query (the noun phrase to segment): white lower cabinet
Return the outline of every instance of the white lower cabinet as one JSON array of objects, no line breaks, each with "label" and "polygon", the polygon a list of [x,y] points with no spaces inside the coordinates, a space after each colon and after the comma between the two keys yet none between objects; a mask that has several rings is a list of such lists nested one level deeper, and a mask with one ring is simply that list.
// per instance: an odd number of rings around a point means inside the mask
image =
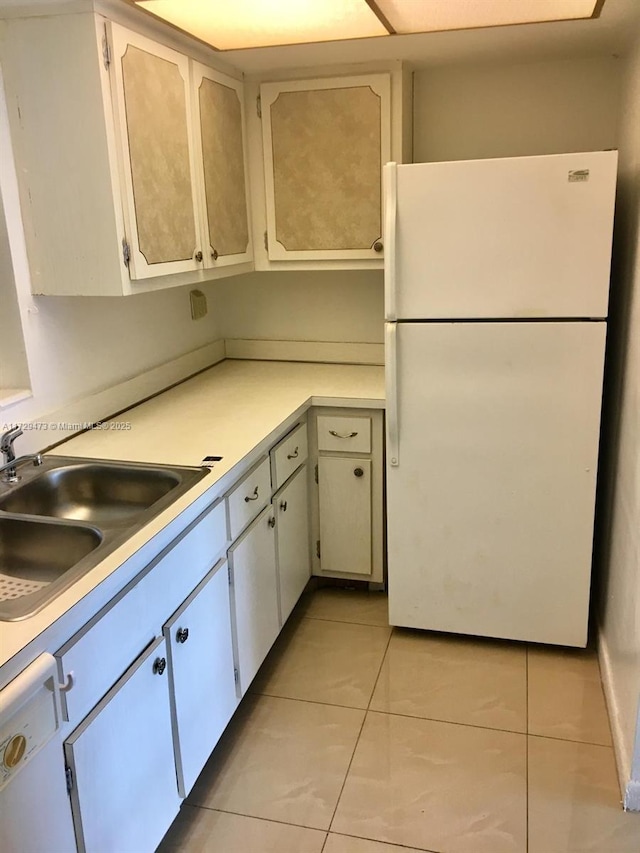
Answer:
[{"label": "white lower cabinet", "polygon": [[369,578],[372,572],[372,493],[371,460],[351,457],[320,457],[319,462],[319,501],[321,558],[323,574],[347,573],[360,575]]},{"label": "white lower cabinet", "polygon": [[312,572],[316,576],[366,581],[378,585],[384,583],[383,414],[378,410],[363,409],[359,410],[320,408],[311,413],[311,457],[315,462],[315,488],[311,489],[311,529],[315,546],[312,552]]},{"label": "white lower cabinet", "polygon": [[167,646],[174,730],[173,729],[178,787],[181,797],[187,796],[235,710],[238,703],[235,683],[227,561],[220,561],[204,579],[163,628]]},{"label": "white lower cabinet", "polygon": [[273,508],[277,520],[276,531],[277,558],[281,625],[286,621],[303,591],[310,577],[309,525],[308,520],[308,485],[307,466],[303,465],[297,472],[273,497]]},{"label": "white lower cabinet", "polygon": [[[132,665],[84,721],[65,742],[65,756],[74,778],[71,794],[78,848],[81,853],[117,853],[151,851],[157,846],[178,812],[181,801],[177,790],[172,735],[165,639],[161,638],[152,643]],[[99,653],[94,664],[100,666]]]},{"label": "white lower cabinet", "polygon": [[268,505],[229,550],[228,554],[231,571],[231,585],[240,691],[241,695],[245,693],[280,631],[275,542],[275,516],[271,505]]}]

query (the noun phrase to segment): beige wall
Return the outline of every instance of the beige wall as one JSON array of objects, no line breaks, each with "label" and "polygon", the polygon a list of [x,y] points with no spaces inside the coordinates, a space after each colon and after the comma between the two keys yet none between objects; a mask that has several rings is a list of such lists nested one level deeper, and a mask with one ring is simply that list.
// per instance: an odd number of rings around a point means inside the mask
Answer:
[{"label": "beige wall", "polygon": [[416,72],[414,79],[414,160],[418,162],[515,156],[613,148],[616,144],[620,61],[607,57],[518,64],[487,64],[437,68]]},{"label": "beige wall", "polygon": [[613,271],[603,445],[605,449],[605,480],[601,504],[599,569],[601,573],[601,655],[622,782],[627,784],[627,803],[640,810],[640,732],[638,725],[640,710],[640,39],[625,65],[618,137],[620,156]]}]

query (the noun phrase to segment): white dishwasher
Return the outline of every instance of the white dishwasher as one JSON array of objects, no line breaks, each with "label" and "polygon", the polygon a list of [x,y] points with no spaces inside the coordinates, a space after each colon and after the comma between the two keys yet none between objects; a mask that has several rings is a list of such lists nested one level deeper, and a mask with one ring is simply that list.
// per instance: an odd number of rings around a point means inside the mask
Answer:
[{"label": "white dishwasher", "polygon": [[67,793],[62,742],[60,696],[56,662],[51,654],[41,655],[0,691],[0,849],[9,853],[40,853],[44,850],[75,851],[75,842]]}]

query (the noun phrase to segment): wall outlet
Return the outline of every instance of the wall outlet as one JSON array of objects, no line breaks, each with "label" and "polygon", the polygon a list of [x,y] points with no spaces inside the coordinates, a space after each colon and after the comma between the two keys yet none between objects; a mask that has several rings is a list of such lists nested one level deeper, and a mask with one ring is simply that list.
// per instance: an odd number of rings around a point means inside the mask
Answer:
[{"label": "wall outlet", "polygon": [[193,320],[197,320],[203,318],[207,313],[207,302],[205,294],[199,290],[191,290],[190,295],[191,315]]}]

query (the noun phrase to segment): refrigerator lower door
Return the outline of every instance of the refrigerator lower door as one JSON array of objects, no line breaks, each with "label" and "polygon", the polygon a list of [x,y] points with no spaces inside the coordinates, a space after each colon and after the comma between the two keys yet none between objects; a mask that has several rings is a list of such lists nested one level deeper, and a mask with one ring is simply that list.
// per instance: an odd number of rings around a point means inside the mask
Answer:
[{"label": "refrigerator lower door", "polygon": [[387,461],[388,571],[390,623],[399,626],[580,647],[586,645],[605,333],[604,322],[406,323],[397,325],[395,373],[387,372],[387,396],[396,400],[399,450],[397,467]]}]

